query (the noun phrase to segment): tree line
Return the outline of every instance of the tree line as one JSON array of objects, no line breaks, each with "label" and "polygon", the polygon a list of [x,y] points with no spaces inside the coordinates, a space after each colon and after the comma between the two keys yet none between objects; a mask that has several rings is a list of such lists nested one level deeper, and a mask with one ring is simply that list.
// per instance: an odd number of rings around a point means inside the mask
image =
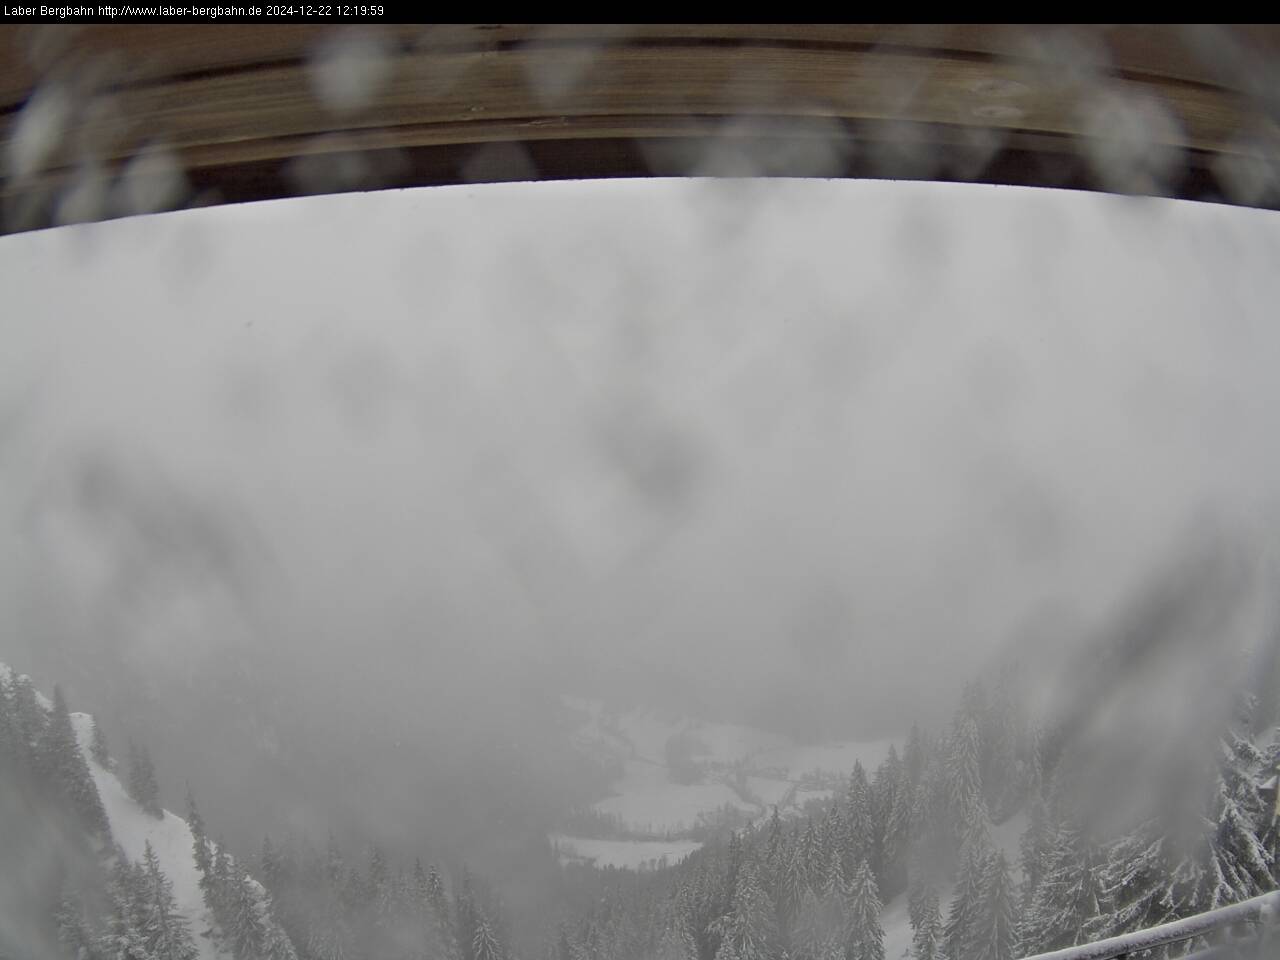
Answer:
[{"label": "tree line", "polygon": [[[1234,721],[1198,761],[1204,775],[1171,798],[1156,791],[1148,806],[1127,828],[1105,837],[1076,787],[1090,760],[1066,748],[1029,716],[1012,670],[1001,676],[989,694],[982,683],[969,684],[948,729],[934,736],[913,727],[901,753],[895,747],[873,773],[856,764],[840,795],[815,816],[784,821],[778,814],[705,846],[673,868],[642,876],[600,871],[603,894],[585,914],[566,920],[548,940],[546,960],[884,960],[883,906],[904,897],[914,960],[1009,960],[1147,927],[1247,898],[1277,887],[1280,875],[1274,778],[1280,769],[1280,744],[1255,742],[1252,702],[1241,701]],[[1026,824],[1017,850],[1002,849],[992,832],[1016,816]]]},{"label": "tree line", "polygon": [[305,960],[510,960],[510,934],[498,899],[482,882],[465,871],[450,892],[439,870],[415,861],[411,871],[393,870],[377,846],[360,862],[349,861],[331,835],[324,850],[318,850],[306,839],[290,838],[280,842],[264,839],[260,862],[260,876],[276,901],[279,918]]}]

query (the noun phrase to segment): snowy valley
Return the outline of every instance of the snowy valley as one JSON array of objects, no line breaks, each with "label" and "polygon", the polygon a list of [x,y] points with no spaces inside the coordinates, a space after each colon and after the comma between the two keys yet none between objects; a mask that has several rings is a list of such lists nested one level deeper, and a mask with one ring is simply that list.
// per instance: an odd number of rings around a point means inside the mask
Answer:
[{"label": "snowy valley", "polygon": [[154,767],[144,746],[129,745],[127,765],[112,757],[102,730],[88,714],[70,711],[58,688],[49,699],[27,677],[0,666],[0,765],[26,805],[8,819],[37,833],[51,817],[65,839],[52,872],[18,841],[18,857],[48,878],[23,896],[47,912],[18,933],[0,924],[2,955],[35,958],[44,942],[71,960],[513,960],[541,948],[551,960],[1003,960],[1155,926],[1275,889],[1280,741],[1271,727],[1257,738],[1237,723],[1222,732],[1207,791],[1189,789],[1175,800],[1205,826],[1179,836],[1165,819],[1140,818],[1112,836],[1099,833],[1100,813],[1078,789],[1092,763],[1031,717],[1014,673],[1003,674],[991,689],[969,683],[948,730],[932,734],[915,727],[899,741],[800,743],[759,729],[642,709],[611,710],[599,701],[567,698],[576,748],[611,775],[610,794],[567,816],[565,829],[546,835],[555,914],[516,930],[500,895],[463,866],[450,877],[374,848],[348,860],[331,834],[323,852],[305,837],[265,838],[260,853],[239,859],[209,837],[204,818],[188,794],[185,819],[161,808]]},{"label": "snowy valley", "polygon": [[872,770],[886,758],[892,741],[843,741],[812,745],[798,744],[788,737],[739,724],[710,722],[638,708],[618,711],[597,700],[565,696],[561,700],[579,722],[571,735],[575,747],[610,774],[609,796],[593,802],[588,810],[596,817],[591,829],[577,834],[570,828],[549,837],[561,861],[625,868],[653,868],[674,863],[702,845],[699,837],[768,816],[775,806],[784,817],[797,816],[829,799],[842,788],[856,762]]}]

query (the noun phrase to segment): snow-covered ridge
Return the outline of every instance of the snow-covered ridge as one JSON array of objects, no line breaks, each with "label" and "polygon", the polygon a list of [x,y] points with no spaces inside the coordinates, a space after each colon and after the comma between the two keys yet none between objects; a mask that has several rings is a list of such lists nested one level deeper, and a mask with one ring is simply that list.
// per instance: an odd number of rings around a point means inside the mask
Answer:
[{"label": "snow-covered ridge", "polygon": [[70,714],[80,748],[87,761],[107,815],[113,837],[131,860],[141,860],[146,844],[150,843],[163,871],[173,884],[173,893],[180,913],[189,920],[201,960],[223,960],[231,955],[220,950],[207,938],[200,935],[213,924],[199,886],[199,875],[194,858],[194,837],[186,821],[166,809],[159,821],[148,814],[130,797],[114,772],[99,765],[91,755],[93,719],[88,713]]},{"label": "snow-covered ridge", "polygon": [[[106,813],[113,838],[131,860],[141,860],[149,841],[162,870],[173,884],[173,893],[179,912],[190,921],[200,960],[230,960],[230,954],[218,949],[203,933],[213,925],[199,886],[199,875],[194,859],[194,838],[186,821],[166,809],[158,820],[145,812],[129,795],[114,772],[98,764],[92,755],[93,719],[88,713],[72,712],[70,716],[80,749],[88,765]],[[17,674],[7,665],[0,662],[0,678],[11,684],[26,675]],[[37,700],[47,711],[52,709],[52,701],[37,691]]]}]

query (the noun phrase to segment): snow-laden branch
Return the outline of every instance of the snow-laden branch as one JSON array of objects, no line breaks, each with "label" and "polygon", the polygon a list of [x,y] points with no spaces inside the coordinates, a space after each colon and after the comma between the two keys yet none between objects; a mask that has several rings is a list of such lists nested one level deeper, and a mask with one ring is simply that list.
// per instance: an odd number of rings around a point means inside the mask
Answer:
[{"label": "snow-laden branch", "polygon": [[1026,960],[1107,960],[1173,943],[1180,942],[1235,923],[1252,921],[1266,923],[1280,922],[1280,891],[1274,891],[1241,902],[1146,929],[1093,942],[1036,955]]}]

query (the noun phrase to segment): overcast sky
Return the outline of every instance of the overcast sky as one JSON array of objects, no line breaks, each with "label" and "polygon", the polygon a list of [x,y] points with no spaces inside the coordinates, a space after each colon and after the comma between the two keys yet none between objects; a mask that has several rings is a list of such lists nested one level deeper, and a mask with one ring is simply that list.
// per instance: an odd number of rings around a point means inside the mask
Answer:
[{"label": "overcast sky", "polygon": [[872,736],[939,709],[980,663],[1016,645],[1055,646],[1100,621],[1197,531],[1215,528],[1269,551],[1279,519],[1280,220],[1274,212],[1008,188],[875,182],[646,181],[439,188],[227,207],[0,238],[0,584],[5,635],[49,629],[95,644],[108,632],[163,673],[235,644],[268,645],[320,670],[354,661],[406,690],[447,663],[473,684],[492,674],[544,684],[549,663],[566,688],[657,695],[657,684],[706,709],[769,720],[800,701]]}]

